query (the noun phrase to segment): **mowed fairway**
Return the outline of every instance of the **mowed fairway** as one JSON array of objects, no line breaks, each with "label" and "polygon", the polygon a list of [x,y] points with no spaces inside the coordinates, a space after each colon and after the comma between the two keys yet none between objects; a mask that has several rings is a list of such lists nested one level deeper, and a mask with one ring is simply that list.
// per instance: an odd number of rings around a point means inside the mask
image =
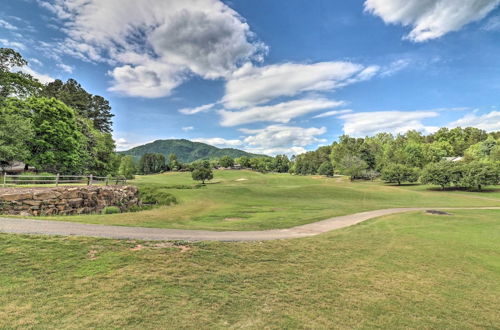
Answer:
[{"label": "mowed fairway", "polygon": [[386,185],[380,182],[350,182],[345,178],[332,178],[304,176],[294,176],[287,174],[265,174],[249,171],[214,171],[214,181],[199,189],[185,189],[195,186],[195,182],[191,179],[190,173],[174,173],[146,176],[140,176],[130,183],[143,187],[156,187],[161,191],[173,194],[179,201],[178,205],[165,206],[139,212],[118,214],[56,217],[45,217],[49,219],[99,224],[186,229],[227,230],[258,230],[290,227],[322,220],[330,217],[355,213],[370,210],[398,207],[447,207],[500,206],[500,196],[498,192],[477,193],[461,192],[445,192],[429,190],[427,186],[396,186]]},{"label": "mowed fairway", "polygon": [[168,243],[108,240],[104,239],[27,236],[0,234],[0,328],[138,328],[142,329],[173,328],[375,328],[497,328],[500,322],[500,210],[460,210],[449,216],[430,215],[420,212],[382,217],[353,226],[311,238],[257,243],[183,243],[178,246]]}]

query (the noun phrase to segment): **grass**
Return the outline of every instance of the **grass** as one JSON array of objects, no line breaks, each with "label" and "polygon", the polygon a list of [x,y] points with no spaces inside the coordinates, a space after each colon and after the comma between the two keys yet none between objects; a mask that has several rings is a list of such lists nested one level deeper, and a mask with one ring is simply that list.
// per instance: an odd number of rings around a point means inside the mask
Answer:
[{"label": "grass", "polygon": [[500,323],[500,214],[498,210],[465,211],[460,209],[449,216],[430,215],[418,212],[388,216],[370,220],[357,225],[310,238],[257,243],[186,243],[179,245],[169,243],[126,241],[71,237],[49,237],[0,234],[0,328],[138,328],[145,329],[168,328],[240,328],[251,329],[274,328],[437,328],[442,329],[497,328]]},{"label": "grass", "polygon": [[188,173],[174,173],[146,176],[139,176],[131,183],[143,188],[156,189],[158,193],[171,194],[177,199],[178,204],[133,213],[55,217],[47,217],[47,219],[99,224],[188,229],[223,230],[258,230],[290,227],[322,220],[330,217],[377,209],[397,207],[441,207],[490,206],[498,206],[500,201],[500,193],[496,192],[491,193],[445,192],[428,190],[428,186],[392,186],[377,182],[350,182],[342,178],[335,178],[295,176],[287,174],[263,174],[250,171],[215,171],[215,179],[204,187],[198,188]]}]

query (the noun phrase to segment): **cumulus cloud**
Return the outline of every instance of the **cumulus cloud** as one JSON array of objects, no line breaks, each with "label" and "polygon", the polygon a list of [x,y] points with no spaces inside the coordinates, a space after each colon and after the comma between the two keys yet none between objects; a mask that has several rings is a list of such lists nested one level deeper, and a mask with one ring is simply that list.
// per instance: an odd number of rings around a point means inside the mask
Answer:
[{"label": "cumulus cloud", "polygon": [[475,127],[489,132],[494,131],[500,131],[500,111],[492,111],[482,115],[473,114],[475,113],[465,115],[465,116],[455,121],[448,124],[447,127]]},{"label": "cumulus cloud", "polygon": [[341,101],[334,101],[320,98],[318,99],[305,99],[289,101],[267,106],[258,106],[249,108],[242,111],[233,111],[221,110],[217,112],[221,115],[221,120],[220,124],[223,126],[235,126],[258,122],[270,122],[287,123],[292,119],[312,112],[340,106],[345,103]]},{"label": "cumulus cloud", "polygon": [[438,38],[450,32],[457,31],[469,23],[483,19],[485,17],[500,4],[500,0],[469,0],[465,1],[451,0],[366,0],[364,4],[366,11],[382,18],[385,23],[394,24],[400,24],[404,26],[410,26],[412,29],[406,38],[415,42],[421,42],[433,39]]},{"label": "cumulus cloud", "polygon": [[373,77],[379,69],[377,66],[365,66],[348,62],[319,62],[321,63],[307,64],[288,63],[256,67],[252,63],[247,63],[237,70],[228,78],[222,102],[226,108],[237,109],[266,103],[278,97],[292,97],[304,92],[312,92],[332,90],[338,88]]},{"label": "cumulus cloud", "polygon": [[228,76],[243,63],[251,60],[260,61],[267,50],[265,45],[257,41],[249,26],[239,14],[219,0],[195,0],[191,1],[175,0],[146,0],[142,1],[130,0],[55,0],[51,1],[39,0],[40,4],[54,13],[64,25],[63,31],[67,33],[67,40],[60,45],[63,51],[71,55],[93,61],[104,61],[116,67],[109,74],[114,78],[111,90],[132,96],[159,97],[168,95],[192,73],[207,79],[223,78]]},{"label": "cumulus cloud", "polygon": [[218,137],[213,137],[215,138],[198,138],[192,139],[192,141],[205,143],[211,145],[219,147],[227,148],[228,147],[232,148],[236,147],[241,146],[243,142],[241,140],[235,139],[226,139]]},{"label": "cumulus cloud", "polygon": [[184,108],[179,110],[180,113],[187,115],[193,115],[202,112],[206,112],[213,108],[216,104],[217,103],[210,103],[212,104],[208,104],[200,106],[193,108]]},{"label": "cumulus cloud", "polygon": [[305,147],[312,144],[326,142],[326,140],[317,137],[326,133],[326,127],[316,128],[314,127],[308,128],[280,125],[272,125],[265,128],[252,130],[248,129],[239,129],[242,132],[250,135],[243,139],[246,151],[270,155],[283,154],[296,154],[305,152]]},{"label": "cumulus cloud", "polygon": [[424,125],[422,121],[429,118],[437,117],[439,113],[435,111],[414,111],[410,112],[400,111],[378,111],[374,112],[362,112],[342,115],[339,118],[343,120],[343,130],[345,134],[355,137],[361,137],[374,135],[378,133],[385,132],[396,134],[399,133],[404,133],[410,130],[416,130],[426,133],[430,133],[436,131],[438,127]]}]

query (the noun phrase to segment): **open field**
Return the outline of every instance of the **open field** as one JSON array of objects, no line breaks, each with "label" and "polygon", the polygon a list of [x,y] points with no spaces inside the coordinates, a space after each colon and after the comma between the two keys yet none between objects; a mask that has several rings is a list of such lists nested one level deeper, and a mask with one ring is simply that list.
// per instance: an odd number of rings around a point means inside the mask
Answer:
[{"label": "open field", "polygon": [[0,234],[0,328],[88,328],[92,327],[105,328],[218,328],[227,327],[260,329],[265,327],[274,328],[496,328],[500,322],[498,307],[500,300],[500,211],[461,211],[452,211],[452,216],[431,215],[420,212],[387,216],[311,238],[257,243],[198,243],[175,245],[169,243],[126,241],[84,238],[54,238]]},{"label": "open field", "polygon": [[204,187],[197,189],[184,189],[196,186],[189,173],[174,173],[146,176],[139,176],[131,183],[143,187],[154,187],[159,191],[172,193],[179,201],[179,205],[165,206],[140,212],[119,214],[57,217],[45,217],[49,219],[99,224],[186,229],[229,230],[254,230],[286,228],[317,221],[336,216],[371,210],[398,207],[463,207],[500,206],[500,190],[493,192],[476,193],[456,191],[445,192],[429,190],[427,186],[392,186],[377,182],[350,182],[344,178],[332,178],[304,176],[294,176],[287,174],[265,174],[249,171],[215,171],[215,179]]}]

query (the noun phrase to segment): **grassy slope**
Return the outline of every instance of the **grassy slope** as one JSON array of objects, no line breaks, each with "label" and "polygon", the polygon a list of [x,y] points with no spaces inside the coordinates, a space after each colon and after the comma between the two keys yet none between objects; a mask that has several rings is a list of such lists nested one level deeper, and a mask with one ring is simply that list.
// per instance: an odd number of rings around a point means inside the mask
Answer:
[{"label": "grassy slope", "polygon": [[[383,217],[312,238],[258,243],[191,243],[184,252],[175,247],[131,250],[138,242],[83,238],[51,238],[0,234],[0,328],[30,327],[47,328],[219,328],[375,328],[496,328],[500,322],[500,221],[500,211],[455,211],[453,216],[426,215],[420,212]],[[148,246],[157,243],[139,243]]]},{"label": "grassy slope", "polygon": [[[292,176],[288,174],[264,174],[248,171],[215,171],[215,182],[201,189],[165,189],[180,199],[180,204],[141,212],[109,215],[92,215],[65,217],[52,217],[48,219],[104,224],[172,228],[222,230],[244,230],[286,228],[325,219],[329,217],[382,208],[419,206],[428,207],[498,206],[500,201],[500,193],[472,193],[429,191],[426,186],[408,186],[404,187],[390,186],[375,182],[358,182],[352,183],[346,180],[317,177]],[[151,186],[164,187],[176,185],[194,185],[189,173],[171,173],[162,175],[140,176],[133,182],[139,186]],[[235,181],[242,178],[248,181]]]}]

